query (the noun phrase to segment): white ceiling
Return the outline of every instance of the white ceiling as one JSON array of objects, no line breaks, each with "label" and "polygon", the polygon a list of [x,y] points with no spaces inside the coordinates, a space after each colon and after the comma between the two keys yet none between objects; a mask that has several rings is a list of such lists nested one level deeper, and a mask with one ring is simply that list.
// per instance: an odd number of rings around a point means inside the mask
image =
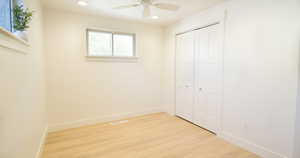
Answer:
[{"label": "white ceiling", "polygon": [[161,2],[175,4],[179,5],[180,7],[179,11],[174,12],[162,10],[152,7],[151,8],[151,15],[155,15],[161,17],[158,19],[148,19],[142,17],[142,12],[143,8],[141,7],[132,8],[117,10],[111,8],[121,5],[131,4],[135,4],[138,0],[88,0],[90,5],[83,7],[77,5],[76,0],[43,0],[44,7],[51,8],[61,9],[76,12],[101,15],[104,16],[116,17],[118,18],[134,20],[149,23],[161,25],[167,25],[175,22],[188,15],[190,15],[199,11],[207,8],[226,0],[154,0],[154,2]]}]

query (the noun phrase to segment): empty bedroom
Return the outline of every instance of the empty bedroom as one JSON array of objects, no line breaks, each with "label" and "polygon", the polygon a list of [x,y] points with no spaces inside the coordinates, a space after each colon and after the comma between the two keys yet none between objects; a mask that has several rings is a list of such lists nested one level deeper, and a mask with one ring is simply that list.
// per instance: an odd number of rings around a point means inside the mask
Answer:
[{"label": "empty bedroom", "polygon": [[0,158],[300,158],[300,0],[0,0]]}]

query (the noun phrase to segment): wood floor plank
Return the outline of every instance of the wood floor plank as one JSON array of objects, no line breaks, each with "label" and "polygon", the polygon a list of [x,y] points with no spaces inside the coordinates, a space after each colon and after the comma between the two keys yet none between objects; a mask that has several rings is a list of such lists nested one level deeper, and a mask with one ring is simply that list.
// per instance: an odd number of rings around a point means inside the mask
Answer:
[{"label": "wood floor plank", "polygon": [[42,158],[260,158],[260,157],[245,150],[224,141],[213,134],[186,121],[176,117],[163,113],[158,113],[138,117],[128,118],[128,122],[121,124],[114,124],[111,122],[97,124],[56,132],[50,133],[47,138]]}]

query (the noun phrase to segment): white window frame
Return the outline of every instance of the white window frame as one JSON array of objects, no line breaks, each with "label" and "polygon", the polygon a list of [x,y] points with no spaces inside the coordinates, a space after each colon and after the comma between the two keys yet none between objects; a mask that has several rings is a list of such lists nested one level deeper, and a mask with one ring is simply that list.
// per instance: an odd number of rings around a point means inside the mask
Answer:
[{"label": "white window frame", "polygon": [[[105,61],[113,59],[114,62],[116,59],[121,61],[125,59],[130,60],[134,60],[138,59],[136,51],[136,34],[134,33],[126,33],[118,31],[112,31],[104,29],[100,29],[88,28],[86,30],[86,57],[90,60],[105,60]],[[112,34],[112,55],[110,56],[98,56],[90,55],[89,52],[89,32],[109,33]],[[114,35],[125,35],[132,36],[133,38],[133,55],[131,56],[114,56]]]},{"label": "white window frame", "polygon": [[[30,46],[29,42],[23,39],[22,39],[17,35],[12,32],[14,32],[13,25],[13,20],[11,19],[12,21],[11,22],[12,28],[11,30],[7,30],[2,27],[0,27],[0,47],[13,50],[15,52],[23,54],[27,54],[30,50]],[[17,4],[18,3],[22,3],[25,7],[26,5],[24,1],[25,0],[10,0],[11,2],[11,10],[13,10],[13,6]],[[13,18],[13,15],[10,17]]]}]

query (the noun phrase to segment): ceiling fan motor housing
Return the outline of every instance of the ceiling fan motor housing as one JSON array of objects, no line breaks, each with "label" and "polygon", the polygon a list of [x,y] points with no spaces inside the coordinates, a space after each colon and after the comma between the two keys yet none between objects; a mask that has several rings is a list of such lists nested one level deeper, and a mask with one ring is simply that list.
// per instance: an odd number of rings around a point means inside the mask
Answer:
[{"label": "ceiling fan motor housing", "polygon": [[146,5],[151,5],[152,1],[153,0],[141,0],[141,4]]}]

